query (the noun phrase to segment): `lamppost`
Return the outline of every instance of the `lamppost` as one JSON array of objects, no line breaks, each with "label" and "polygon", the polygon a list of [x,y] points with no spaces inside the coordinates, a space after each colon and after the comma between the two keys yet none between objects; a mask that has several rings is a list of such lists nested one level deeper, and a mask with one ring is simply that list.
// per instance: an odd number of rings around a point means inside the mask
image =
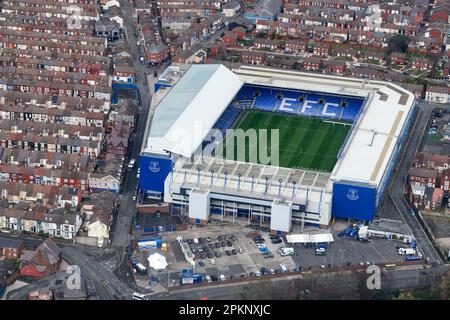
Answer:
[{"label": "lamppost", "polygon": [[341,261],[343,267],[344,265],[344,261],[343,263],[344,255],[344,251],[345,253],[346,249],[339,249],[339,251],[341,254]]}]

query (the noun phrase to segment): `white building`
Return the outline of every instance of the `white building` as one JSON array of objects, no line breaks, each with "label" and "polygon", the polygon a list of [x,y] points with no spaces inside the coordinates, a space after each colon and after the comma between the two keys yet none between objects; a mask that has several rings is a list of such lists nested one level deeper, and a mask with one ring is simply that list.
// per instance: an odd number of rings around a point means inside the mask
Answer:
[{"label": "white building", "polygon": [[450,88],[446,87],[434,86],[430,86],[427,88],[426,95],[426,101],[430,103],[440,103],[444,104],[450,102]]}]

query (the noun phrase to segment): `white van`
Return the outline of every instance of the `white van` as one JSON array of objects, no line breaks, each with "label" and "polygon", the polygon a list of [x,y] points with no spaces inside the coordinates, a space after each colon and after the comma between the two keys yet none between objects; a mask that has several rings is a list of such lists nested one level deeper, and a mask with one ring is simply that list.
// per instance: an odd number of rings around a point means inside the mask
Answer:
[{"label": "white van", "polygon": [[146,296],[143,294],[136,292],[135,291],[132,295],[132,299],[135,300],[146,300]]},{"label": "white van", "polygon": [[294,255],[294,248],[288,247],[281,247],[278,251],[281,256],[290,256]]},{"label": "white van", "polygon": [[411,248],[399,248],[399,252],[398,250],[399,255],[412,255],[416,254],[416,250]]}]

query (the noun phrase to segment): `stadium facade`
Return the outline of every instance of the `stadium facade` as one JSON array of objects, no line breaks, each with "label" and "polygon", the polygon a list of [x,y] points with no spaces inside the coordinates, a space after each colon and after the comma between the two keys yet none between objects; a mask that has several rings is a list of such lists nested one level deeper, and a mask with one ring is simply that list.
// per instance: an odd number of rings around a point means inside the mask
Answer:
[{"label": "stadium facade", "polygon": [[[328,226],[333,216],[370,221],[380,205],[402,145],[410,127],[416,107],[415,95],[392,83],[241,65],[240,69],[230,70],[222,65],[192,65],[179,79],[163,86],[157,84],[151,107],[155,110],[148,122],[140,158],[140,191],[170,203],[172,210],[188,216],[193,223],[206,223],[212,214],[219,218],[242,219],[252,223],[270,223],[271,230],[278,232],[289,232],[293,223]],[[312,167],[296,166],[287,167],[231,160],[223,161],[215,156],[199,157],[205,146],[211,145],[211,128],[223,131],[236,125],[246,112],[255,110],[295,117],[317,118],[328,124],[345,125],[350,127],[333,160],[331,170],[319,170],[313,166],[323,161],[315,156],[310,162]],[[327,141],[321,141],[322,147],[316,147],[310,144],[299,149],[300,158],[309,156],[308,150],[327,150]],[[166,72],[180,74],[179,70],[172,68]]]}]

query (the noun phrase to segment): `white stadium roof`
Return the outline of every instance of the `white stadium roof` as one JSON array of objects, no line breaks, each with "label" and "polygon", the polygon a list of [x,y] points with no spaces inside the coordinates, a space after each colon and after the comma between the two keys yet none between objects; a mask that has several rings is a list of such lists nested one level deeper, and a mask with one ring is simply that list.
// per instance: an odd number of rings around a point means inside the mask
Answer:
[{"label": "white stadium roof", "polygon": [[159,103],[153,115],[145,152],[165,153],[170,152],[187,157],[191,156],[199,146],[215,123],[230,103],[243,84],[237,75],[222,65],[192,65],[189,69],[171,89]]}]

